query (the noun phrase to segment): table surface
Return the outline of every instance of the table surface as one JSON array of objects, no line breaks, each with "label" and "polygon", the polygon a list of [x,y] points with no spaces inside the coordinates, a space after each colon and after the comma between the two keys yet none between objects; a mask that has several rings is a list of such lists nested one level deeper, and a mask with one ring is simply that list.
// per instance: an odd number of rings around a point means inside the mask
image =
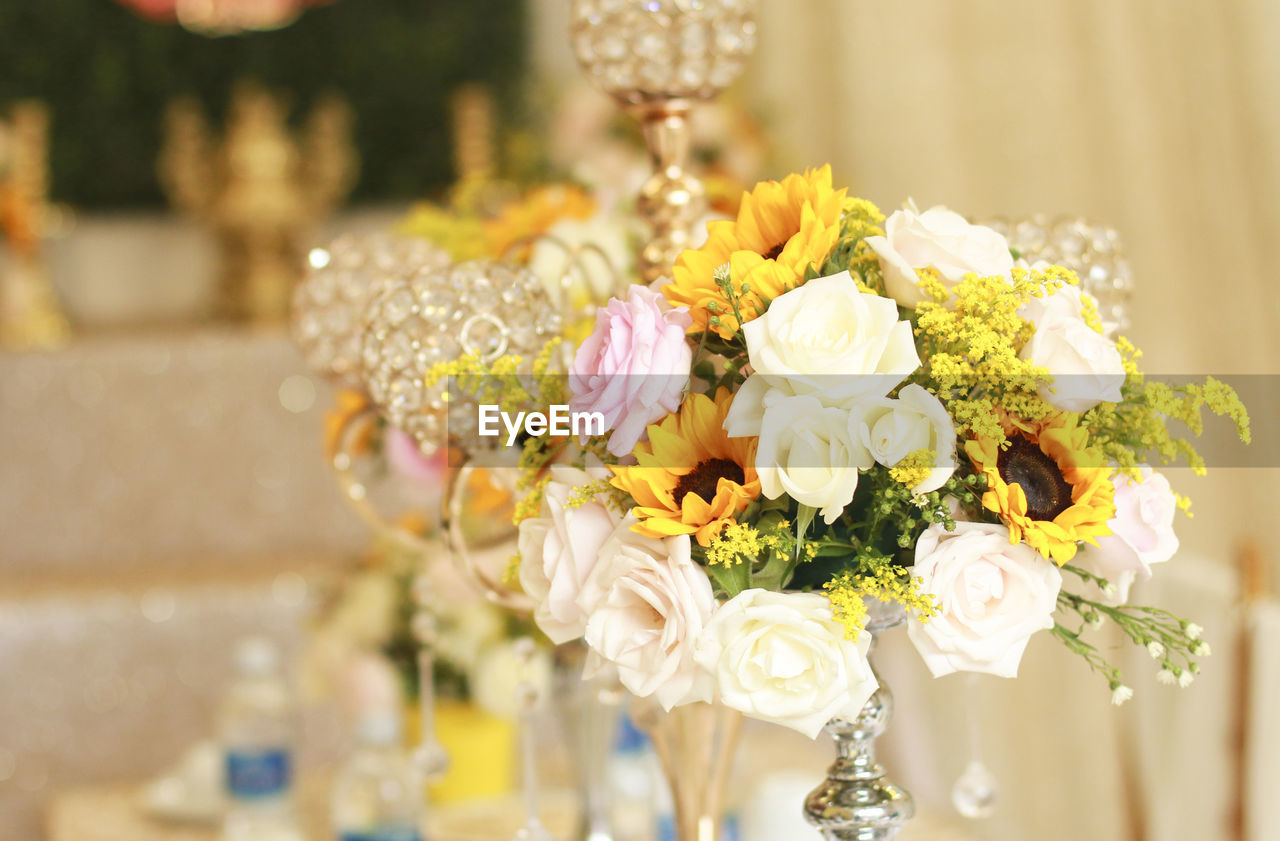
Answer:
[{"label": "table surface", "polygon": [[[157,819],[146,812],[138,785],[70,789],[54,799],[49,810],[48,841],[218,841],[217,826]],[[494,800],[461,803],[435,809],[428,820],[426,837],[434,841],[509,841],[521,823],[520,797],[514,795]],[[304,830],[308,839],[330,838],[327,816],[327,779],[318,776],[304,777],[297,792]],[[903,831],[899,841],[977,841],[978,836],[954,821],[922,814]],[[555,789],[544,794],[543,822],[557,839],[568,839],[578,811],[572,793]]]}]

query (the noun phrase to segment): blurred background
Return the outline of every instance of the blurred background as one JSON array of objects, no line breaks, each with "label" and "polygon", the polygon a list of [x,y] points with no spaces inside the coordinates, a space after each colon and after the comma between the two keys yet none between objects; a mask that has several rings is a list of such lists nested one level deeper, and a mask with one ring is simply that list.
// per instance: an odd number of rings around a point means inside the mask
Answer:
[{"label": "blurred background", "polygon": [[[264,633],[304,673],[360,610],[404,617],[366,573],[404,578],[341,496],[325,462],[325,417],[341,398],[308,372],[287,331],[289,299],[307,249],[341,232],[386,230],[476,172],[523,184],[573,177],[593,181],[603,200],[628,196],[646,167],[636,128],[583,80],[567,42],[568,0],[11,0],[0,6],[0,549],[0,838],[65,840],[213,837],[199,822],[165,823],[139,787],[170,770],[211,728],[238,638]],[[921,207],[942,203],[972,218],[1083,217],[1119,230],[1133,271],[1129,332],[1153,374],[1246,375],[1258,461],[1222,465],[1203,478],[1173,469],[1174,489],[1194,498],[1194,517],[1178,524],[1183,548],[1148,593],[1203,624],[1217,653],[1196,685],[1178,693],[1148,681],[1128,708],[1110,708],[1105,686],[1048,639],[1034,641],[1019,682],[930,680],[897,639],[880,656],[900,703],[887,760],[926,812],[916,838],[1160,841],[1280,839],[1280,729],[1259,712],[1280,697],[1280,620],[1268,582],[1280,579],[1280,554],[1270,540],[1280,479],[1269,423],[1280,406],[1280,304],[1273,262],[1280,224],[1280,8],[1267,0],[925,0],[890,4],[858,0],[758,0],[758,48],[743,78],[695,123],[698,157],[726,191],[829,161],[838,183],[890,210],[912,197]],[[830,748],[759,733],[744,755],[783,773],[752,772],[734,785],[737,805],[762,797],[788,811],[823,773]],[[994,817],[966,822],[951,806],[951,787],[973,755],[964,708],[974,708],[983,752],[1003,791]],[[342,750],[336,714],[318,699],[308,712],[305,765],[321,768]],[[492,754],[512,753],[510,733],[491,723]],[[344,609],[354,589],[393,607]],[[396,632],[379,625],[369,637],[392,648]],[[467,630],[461,650],[492,631]]]}]

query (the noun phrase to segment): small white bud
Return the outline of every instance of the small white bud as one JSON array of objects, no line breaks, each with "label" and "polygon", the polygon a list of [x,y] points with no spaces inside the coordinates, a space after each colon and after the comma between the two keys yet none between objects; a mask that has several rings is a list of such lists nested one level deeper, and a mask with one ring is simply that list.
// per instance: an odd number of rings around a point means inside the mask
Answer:
[{"label": "small white bud", "polygon": [[1097,629],[1101,627],[1105,624],[1105,615],[1096,612],[1091,614],[1085,619],[1090,628]]},{"label": "small white bud", "polygon": [[1194,674],[1188,670],[1183,670],[1178,677],[1178,685],[1182,688],[1186,688],[1191,685],[1195,678]]},{"label": "small white bud", "polygon": [[1161,684],[1170,685],[1177,683],[1178,679],[1170,669],[1161,669],[1157,674],[1157,679]]},{"label": "small white bud", "polygon": [[1206,642],[1200,642],[1192,649],[1192,653],[1196,656],[1201,657],[1208,657],[1212,653],[1210,645]]},{"label": "small white bud", "polygon": [[1153,659],[1160,659],[1164,657],[1166,652],[1164,646],[1157,641],[1151,641],[1146,646],[1148,652]]},{"label": "small white bud", "polygon": [[1109,581],[1104,581],[1101,586],[1100,589],[1103,595],[1108,599],[1113,598],[1118,594],[1118,590],[1116,586]]},{"label": "small white bud", "polygon": [[1134,691],[1129,686],[1121,685],[1116,688],[1112,693],[1111,701],[1113,705],[1120,706],[1132,699],[1134,695]]},{"label": "small white bud", "polygon": [[1195,623],[1189,623],[1186,627],[1185,632],[1189,639],[1194,640],[1199,639],[1203,632],[1203,628]]}]

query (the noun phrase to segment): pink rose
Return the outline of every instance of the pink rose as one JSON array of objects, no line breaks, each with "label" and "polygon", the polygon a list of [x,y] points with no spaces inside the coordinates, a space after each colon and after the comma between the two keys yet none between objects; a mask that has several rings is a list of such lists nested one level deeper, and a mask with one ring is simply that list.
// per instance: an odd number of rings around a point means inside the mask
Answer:
[{"label": "pink rose", "polygon": [[644,436],[647,425],[678,409],[689,378],[693,354],[684,334],[693,321],[685,307],[669,309],[662,304],[660,295],[640,285],[631,285],[626,302],[616,297],[597,312],[595,329],[578,350],[570,371],[571,411],[602,413],[605,428],[613,430],[607,449],[618,458],[627,455]]},{"label": "pink rose", "polygon": [[414,484],[427,488],[436,488],[442,485],[447,467],[446,449],[442,447],[433,455],[424,454],[414,437],[394,426],[388,426],[385,433],[384,450],[388,462],[395,473]]},{"label": "pink rose", "polygon": [[1086,547],[1079,557],[1082,568],[1106,579],[1114,588],[1114,592],[1104,593],[1104,600],[1115,605],[1127,602],[1130,588],[1137,578],[1149,579],[1152,573],[1151,566],[1168,561],[1178,549],[1179,541],[1172,527],[1176,509],[1176,499],[1165,477],[1144,466],[1141,470],[1141,481],[1136,482],[1127,475],[1119,474],[1114,478],[1116,515],[1108,524],[1113,534],[1097,538],[1097,547]]},{"label": "pink rose", "polygon": [[712,586],[703,568],[692,560],[689,534],[660,539],[643,536],[633,531],[634,517],[623,520],[598,550],[599,560],[579,592],[578,605],[587,618],[583,636],[591,651],[587,674],[595,674],[606,663],[614,665],[621,683],[637,697],[654,697],[665,710],[688,703],[711,701],[714,692],[711,677],[694,660],[694,646],[717,608]]},{"label": "pink rose", "polygon": [[909,621],[908,636],[935,678],[959,671],[986,673],[1013,679],[1031,635],[1051,627],[1063,578],[1058,568],[1025,543],[1011,544],[1008,529],[1001,525],[959,521],[950,533],[941,523],[930,526],[918,537],[912,573],[922,579],[920,590],[935,596],[940,612],[925,622]]},{"label": "pink rose", "polygon": [[586,614],[579,608],[578,599],[584,583],[598,562],[600,550],[621,520],[600,497],[580,505],[570,504],[576,488],[608,476],[607,472],[595,468],[589,472],[561,465],[551,467],[552,479],[544,490],[542,516],[523,520],[519,527],[518,548],[520,556],[519,578],[523,591],[535,601],[534,618],[540,629],[557,645],[581,637],[586,627]]}]

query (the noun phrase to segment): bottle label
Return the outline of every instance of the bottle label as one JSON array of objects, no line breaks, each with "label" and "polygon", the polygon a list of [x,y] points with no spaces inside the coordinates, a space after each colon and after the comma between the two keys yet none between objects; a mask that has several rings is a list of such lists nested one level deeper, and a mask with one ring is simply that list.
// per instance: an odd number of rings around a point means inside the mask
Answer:
[{"label": "bottle label", "polygon": [[421,837],[416,829],[404,827],[385,827],[362,831],[347,831],[339,833],[339,841],[421,841]]},{"label": "bottle label", "polygon": [[256,749],[231,749],[226,752],[226,780],[228,793],[234,799],[258,799],[281,795],[287,792],[290,784],[291,772],[290,753],[282,748]]}]

